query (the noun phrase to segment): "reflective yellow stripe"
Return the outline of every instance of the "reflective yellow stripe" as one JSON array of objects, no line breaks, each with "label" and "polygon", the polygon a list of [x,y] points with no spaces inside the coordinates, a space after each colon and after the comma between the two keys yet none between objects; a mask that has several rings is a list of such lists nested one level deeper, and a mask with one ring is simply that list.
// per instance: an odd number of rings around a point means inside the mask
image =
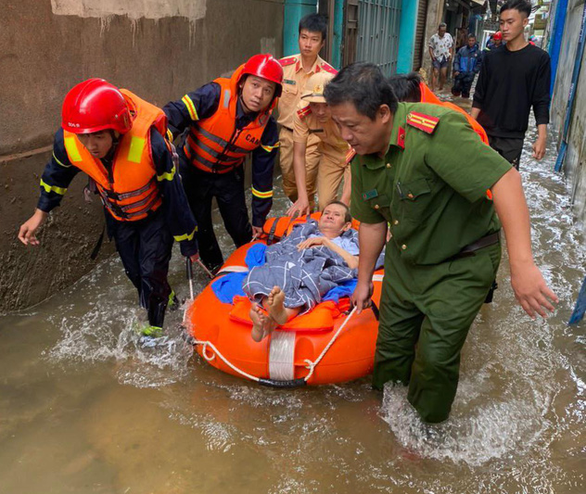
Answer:
[{"label": "reflective yellow stripe", "polygon": [[176,171],[176,167],[174,165],[171,171],[172,172],[166,172],[160,175],[157,175],[157,179],[159,182],[165,180],[172,181],[175,175]]},{"label": "reflective yellow stripe", "polygon": [[182,100],[186,107],[193,121],[195,121],[199,120],[195,105],[191,99],[188,95],[185,95],[182,99]]},{"label": "reflective yellow stripe", "polygon": [[53,155],[54,160],[61,166],[65,168],[68,168],[72,166],[70,165],[66,165],[59,160],[56,156],[54,152],[53,151],[52,157]]},{"label": "reflective yellow stripe", "polygon": [[257,190],[253,187],[251,187],[252,192],[253,196],[254,196],[258,198],[265,199],[269,198],[273,196],[273,192],[272,190],[265,192],[261,192]]},{"label": "reflective yellow stripe", "polygon": [[168,129],[167,130],[167,137],[169,141],[170,142],[172,143],[174,139],[172,132]]},{"label": "reflective yellow stripe", "polygon": [[133,136],[131,140],[130,146],[127,159],[131,162],[140,163],[142,158],[142,155],[146,141],[144,138]]},{"label": "reflective yellow stripe", "polygon": [[75,141],[75,137],[64,137],[64,143],[68,156],[72,162],[81,162],[82,158],[80,154]]},{"label": "reflective yellow stripe", "polygon": [[269,146],[261,145],[261,146],[265,151],[270,152],[279,147],[280,147],[280,142],[278,142],[273,145],[274,146]]},{"label": "reflective yellow stripe", "polygon": [[47,193],[54,192],[60,195],[65,195],[67,188],[58,187],[56,186],[52,186],[48,184],[41,179],[40,184],[40,186],[44,188],[44,189]]},{"label": "reflective yellow stripe", "polygon": [[180,242],[186,240],[191,240],[193,239],[195,234],[197,231],[197,227],[189,234],[185,234],[178,236],[174,236],[175,241]]}]

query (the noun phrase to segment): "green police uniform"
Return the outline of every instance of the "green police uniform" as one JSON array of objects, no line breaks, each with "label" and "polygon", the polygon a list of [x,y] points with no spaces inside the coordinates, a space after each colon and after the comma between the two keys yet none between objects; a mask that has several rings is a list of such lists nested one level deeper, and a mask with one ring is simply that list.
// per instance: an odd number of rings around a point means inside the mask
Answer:
[{"label": "green police uniform", "polygon": [[440,422],[448,417],[457,388],[461,350],[469,329],[495,278],[501,255],[500,245],[496,243],[476,251],[467,257],[462,256],[461,251],[478,240],[499,231],[500,225],[487,191],[511,168],[509,163],[481,141],[461,114],[438,105],[400,103],[394,117],[389,149],[384,159],[374,155],[356,156],[352,162],[352,215],[360,221],[369,224],[388,222],[392,236],[386,247],[385,272],[373,380],[374,387],[380,389],[389,381],[409,384],[408,399],[426,422]]}]

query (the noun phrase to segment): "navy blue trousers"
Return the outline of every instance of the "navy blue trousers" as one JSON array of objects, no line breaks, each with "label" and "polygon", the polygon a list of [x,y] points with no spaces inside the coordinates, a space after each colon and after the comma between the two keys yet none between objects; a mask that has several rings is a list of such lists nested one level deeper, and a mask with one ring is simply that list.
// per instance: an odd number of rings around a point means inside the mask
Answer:
[{"label": "navy blue trousers", "polygon": [[124,222],[115,220],[106,213],[109,218],[108,225],[109,237],[114,238],[116,247],[122,261],[126,274],[138,291],[140,305],[146,309],[148,313],[149,324],[159,327],[163,327],[165,312],[171,292],[167,277],[174,239],[165,221],[164,206],[161,206],[153,215],[139,221]]},{"label": "navy blue trousers", "polygon": [[237,247],[244,245],[252,240],[252,229],[245,200],[244,179],[244,170],[241,166],[230,172],[221,174],[205,172],[182,160],[180,167],[180,173],[189,204],[198,225],[198,231],[197,235],[199,254],[204,264],[212,271],[218,269],[223,263],[223,256],[213,229],[212,214],[212,201],[215,197],[226,229]]}]

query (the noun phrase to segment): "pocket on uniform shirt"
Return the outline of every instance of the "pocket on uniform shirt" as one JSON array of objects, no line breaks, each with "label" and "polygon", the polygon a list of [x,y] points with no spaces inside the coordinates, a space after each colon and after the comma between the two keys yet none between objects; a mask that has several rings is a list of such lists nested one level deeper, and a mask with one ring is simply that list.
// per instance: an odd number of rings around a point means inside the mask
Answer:
[{"label": "pocket on uniform shirt", "polygon": [[428,207],[431,197],[431,187],[427,178],[422,178],[407,182],[397,182],[396,186],[397,190],[398,204],[401,210],[401,215],[406,219],[414,221],[422,219],[426,216],[425,212]]},{"label": "pocket on uniform shirt", "polygon": [[284,84],[283,85],[283,89],[281,97],[281,101],[282,100],[289,103],[292,102],[295,98],[298,92],[297,84],[290,84],[286,83]]},{"label": "pocket on uniform shirt", "polygon": [[375,197],[371,198],[363,198],[369,205],[373,209],[378,212],[388,221],[390,221],[390,206],[391,202],[389,197],[385,194],[380,194]]}]

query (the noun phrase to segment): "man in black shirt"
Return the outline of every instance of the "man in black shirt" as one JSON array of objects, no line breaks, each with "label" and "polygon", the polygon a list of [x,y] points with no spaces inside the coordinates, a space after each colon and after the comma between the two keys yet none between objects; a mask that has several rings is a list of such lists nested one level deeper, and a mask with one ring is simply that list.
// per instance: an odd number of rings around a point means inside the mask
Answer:
[{"label": "man in black shirt", "polygon": [[490,145],[518,169],[524,138],[528,125],[529,114],[532,106],[538,128],[538,137],[533,146],[533,157],[539,160],[545,155],[547,136],[547,126],[549,122],[550,82],[551,72],[549,55],[541,49],[528,43],[524,37],[524,30],[531,12],[531,4],[523,0],[510,0],[503,5],[500,12],[500,28],[506,45],[485,54],[474,96],[471,114],[485,129],[489,138]]}]

